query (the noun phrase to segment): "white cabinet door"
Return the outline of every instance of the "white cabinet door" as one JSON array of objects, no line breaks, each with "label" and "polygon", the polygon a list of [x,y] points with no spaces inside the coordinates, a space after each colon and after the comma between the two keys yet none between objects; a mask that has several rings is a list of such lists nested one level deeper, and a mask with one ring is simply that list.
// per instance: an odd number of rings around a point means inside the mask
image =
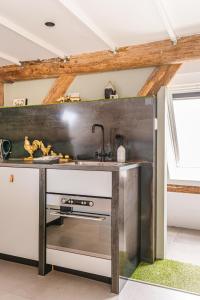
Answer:
[{"label": "white cabinet door", "polygon": [[0,167],[0,172],[0,253],[17,256],[30,259],[38,260],[38,247],[39,225],[39,170],[33,169]]}]

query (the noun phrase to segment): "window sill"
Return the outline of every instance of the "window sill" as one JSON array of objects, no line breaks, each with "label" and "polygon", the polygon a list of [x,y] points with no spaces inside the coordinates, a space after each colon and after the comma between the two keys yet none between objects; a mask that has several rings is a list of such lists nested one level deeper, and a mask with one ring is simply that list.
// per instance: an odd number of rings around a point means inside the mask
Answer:
[{"label": "window sill", "polygon": [[167,191],[170,192],[182,193],[195,194],[200,194],[200,186],[194,186],[182,185],[168,184],[167,187]]}]

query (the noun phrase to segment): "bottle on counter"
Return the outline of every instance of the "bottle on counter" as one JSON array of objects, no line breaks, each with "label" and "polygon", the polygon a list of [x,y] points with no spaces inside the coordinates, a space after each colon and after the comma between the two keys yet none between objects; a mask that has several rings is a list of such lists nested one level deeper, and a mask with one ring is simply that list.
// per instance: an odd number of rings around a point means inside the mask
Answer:
[{"label": "bottle on counter", "polygon": [[116,139],[119,141],[119,145],[117,149],[117,162],[121,163],[125,163],[126,161],[126,150],[124,146],[124,141],[123,136],[119,135],[116,135]]},{"label": "bottle on counter", "polygon": [[124,146],[122,145],[120,145],[117,150],[117,162],[121,163],[125,163],[126,159],[126,151]]}]

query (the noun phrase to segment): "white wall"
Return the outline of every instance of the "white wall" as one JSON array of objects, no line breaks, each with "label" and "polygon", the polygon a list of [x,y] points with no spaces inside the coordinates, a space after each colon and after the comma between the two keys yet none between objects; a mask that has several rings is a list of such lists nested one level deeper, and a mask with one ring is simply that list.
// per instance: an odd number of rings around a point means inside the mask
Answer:
[{"label": "white wall", "polygon": [[191,73],[181,73],[176,75],[173,79],[170,84],[170,86],[180,85],[187,84],[198,84],[199,86],[200,82],[200,70],[199,72]]},{"label": "white wall", "polygon": [[198,194],[194,194],[178,193],[168,192],[167,194],[168,202],[167,200],[168,214],[168,226],[182,227],[184,228],[195,229],[200,230],[200,195]]},{"label": "white wall", "polygon": [[[200,195],[194,194],[177,193],[167,192],[167,202],[168,222],[168,226],[182,227],[185,228],[196,229],[200,230]],[[200,85],[200,61],[191,61],[193,62],[184,63],[180,69],[180,70],[174,77],[170,84],[171,87],[178,85],[191,84]],[[189,185],[189,186],[194,185],[199,186],[200,182],[189,176],[188,180],[168,180],[168,183],[172,184]]]},{"label": "white wall", "polygon": [[[79,92],[82,99],[100,99],[104,98],[104,89],[106,85],[109,80],[115,85],[117,92],[120,97],[129,97],[136,96],[138,91],[142,87],[150,73],[152,72],[153,68],[146,68],[144,69],[139,69],[110,72],[90,74],[77,76],[69,88],[67,93],[74,92]],[[29,81],[17,82],[10,84],[5,84],[5,106],[12,106],[12,100],[16,98],[28,98],[28,104],[32,105],[35,104],[40,104],[50,89],[55,79],[44,79],[42,80],[35,80]]]},{"label": "white wall", "polygon": [[41,80],[23,81],[22,81],[4,85],[4,105],[7,106],[12,106],[12,100],[18,98],[27,98],[28,100],[28,104],[32,105],[35,104],[39,104],[43,101],[42,100],[46,95],[48,91],[51,87],[54,81],[54,79],[45,79]]}]

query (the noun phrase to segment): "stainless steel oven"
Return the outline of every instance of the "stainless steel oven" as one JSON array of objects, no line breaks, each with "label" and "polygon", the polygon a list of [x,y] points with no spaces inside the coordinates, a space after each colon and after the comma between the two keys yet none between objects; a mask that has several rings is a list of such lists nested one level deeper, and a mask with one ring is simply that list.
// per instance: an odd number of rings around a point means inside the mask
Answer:
[{"label": "stainless steel oven", "polygon": [[86,255],[107,259],[111,259],[111,198],[91,197],[67,195],[51,194],[47,194],[47,205],[46,210],[47,218],[47,248]]}]

